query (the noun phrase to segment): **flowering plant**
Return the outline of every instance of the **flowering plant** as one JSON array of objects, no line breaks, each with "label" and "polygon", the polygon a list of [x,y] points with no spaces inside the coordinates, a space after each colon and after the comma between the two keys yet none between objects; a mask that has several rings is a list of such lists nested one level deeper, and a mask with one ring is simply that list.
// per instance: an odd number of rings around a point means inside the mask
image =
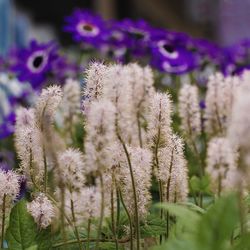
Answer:
[{"label": "flowering plant", "polygon": [[[247,221],[249,165],[249,120],[246,115],[249,107],[249,72],[245,72],[241,77],[225,77],[220,74],[213,75],[209,79],[205,96],[205,110],[201,109],[199,103],[202,94],[196,85],[186,84],[180,86],[177,105],[173,101],[170,93],[156,92],[153,73],[150,67],[142,67],[135,63],[125,65],[117,64],[105,64],[95,62],[88,67],[85,73],[86,84],[82,92],[78,81],[68,79],[63,87],[55,85],[44,88],[32,108],[19,108],[16,114],[15,135],[15,146],[19,161],[19,166],[16,170],[0,169],[1,245],[10,249],[66,249],[171,249],[175,250],[188,249],[218,249],[222,250],[245,249],[249,248]],[[26,196],[20,201],[18,197],[22,178],[26,181]],[[180,119],[180,126],[175,128],[177,115]]]}]

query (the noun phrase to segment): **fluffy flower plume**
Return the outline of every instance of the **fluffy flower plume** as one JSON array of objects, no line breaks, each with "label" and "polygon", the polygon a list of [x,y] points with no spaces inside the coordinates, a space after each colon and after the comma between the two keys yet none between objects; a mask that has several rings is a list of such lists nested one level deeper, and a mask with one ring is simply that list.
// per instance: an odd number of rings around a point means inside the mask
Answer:
[{"label": "fluffy flower plume", "polygon": [[[126,74],[130,76],[130,80],[129,82],[131,86],[132,110],[131,116],[133,123],[134,131],[137,131],[138,137],[137,141],[142,145],[146,142],[145,133],[143,126],[144,120],[147,114],[147,109],[149,105],[150,100],[155,92],[153,86],[154,81],[153,78],[153,74],[152,69],[148,67],[144,67],[144,68],[140,66],[136,63],[131,63],[126,66],[125,70],[127,70]],[[137,146],[139,144],[133,143],[133,145]]]},{"label": "fluffy flower plume", "polygon": [[37,123],[37,125],[42,131],[45,129],[44,126],[48,126],[48,124],[51,124],[54,120],[54,116],[59,105],[62,99],[63,95],[62,91],[60,86],[58,86],[54,85],[42,90],[42,92],[36,104],[35,110],[35,114]]},{"label": "fluffy flower plume", "polygon": [[184,157],[183,145],[183,141],[178,136],[173,134],[171,137],[169,142],[167,146],[161,149],[160,148],[158,159],[159,163],[158,164],[158,168],[155,169],[155,174],[158,179],[162,181],[163,187],[163,197],[165,201],[175,202],[184,201],[187,199],[188,191],[188,170],[186,161]]},{"label": "fluffy flower plume", "polygon": [[89,110],[88,114],[86,118],[86,133],[87,133],[85,145],[85,155],[86,165],[87,171],[95,172],[96,171],[105,171],[112,163],[112,159],[110,149],[112,145],[115,141],[116,136],[115,131],[115,108],[111,102],[106,100],[100,100],[92,103]]},{"label": "fluffy flower plume", "polygon": [[84,112],[84,113],[88,113],[89,106],[92,101],[94,101],[98,100],[102,97],[103,89],[103,81],[106,76],[107,78],[107,75],[108,67],[101,63],[100,63],[95,62],[90,65],[86,71],[86,76],[85,81],[86,79],[86,85],[84,89],[83,94],[84,99],[82,104]]},{"label": "fluffy flower plume", "polygon": [[36,130],[37,139],[37,144],[42,146],[43,152],[43,157],[47,161],[56,162],[56,154],[58,150],[62,150],[63,144],[60,137],[57,136],[56,132],[53,127],[53,123],[55,119],[55,115],[60,103],[61,103],[63,95],[61,87],[55,85],[47,88],[43,90],[37,101],[35,108]]},{"label": "fluffy flower plume", "polygon": [[82,188],[85,182],[85,180],[83,170],[83,157],[82,153],[78,150],[70,148],[65,151],[59,154],[58,159],[59,166],[58,170],[58,174],[62,181],[69,189],[74,190],[78,190]]},{"label": "fluffy flower plume", "polygon": [[209,79],[207,86],[208,88],[205,101],[206,103],[206,107],[204,116],[205,120],[205,124],[206,132],[210,134],[225,134],[227,128],[230,121],[233,103],[234,99],[234,95],[239,85],[239,78],[235,77],[231,77],[231,76],[224,78],[222,74],[218,73],[211,76]]},{"label": "fluffy flower plume", "polygon": [[207,158],[207,166],[206,170],[211,178],[211,182],[213,190],[218,194],[225,190],[230,188],[233,184],[230,174],[236,170],[236,163],[237,155],[230,144],[230,142],[227,138],[219,137],[215,137],[210,141],[208,145]]},{"label": "fluffy flower plume", "polygon": [[39,185],[43,177],[44,172],[42,154],[41,136],[40,132],[35,125],[35,116],[34,109],[30,109],[20,108],[17,112],[16,116],[15,135],[15,145],[18,157],[20,160],[20,171],[25,174],[29,184],[34,181],[38,186]]},{"label": "fluffy flower plume", "polygon": [[250,177],[250,172],[248,166],[249,162],[250,162],[248,154],[250,153],[250,119],[249,115],[250,103],[250,91],[249,82],[245,81],[239,89],[235,96],[235,100],[232,111],[232,117],[230,125],[228,131],[228,135],[231,142],[234,147],[239,149],[241,159],[241,163],[245,163],[240,165],[241,170]]},{"label": "fluffy flower plume", "polygon": [[169,139],[170,139],[171,129],[171,125],[172,103],[168,94],[158,93],[156,93],[152,98],[149,105],[148,124],[148,137],[149,145],[151,148],[155,148],[164,147]]},{"label": "fluffy flower plume", "polygon": [[68,190],[66,190],[65,195],[65,211],[69,218],[72,218],[71,203],[72,202],[74,209],[77,224],[81,224],[89,219],[97,218],[100,216],[101,204],[101,193],[99,189],[99,188],[92,186],[90,187],[84,187],[79,191],[81,192],[74,192],[76,191],[71,192]]},{"label": "fluffy flower plume", "polygon": [[181,118],[181,122],[182,129],[186,135],[188,137],[192,137],[190,138],[195,139],[196,136],[200,134],[201,130],[201,117],[200,113],[199,104],[198,90],[197,86],[186,84],[180,89],[179,96],[179,114]]},{"label": "fluffy flower plume", "polygon": [[154,91],[153,86],[153,81],[154,83],[153,77],[153,73],[151,68],[147,67],[144,68],[140,66],[136,63],[131,63],[126,66],[127,70],[127,73],[130,77],[130,83],[132,87],[132,100],[134,103],[134,109],[135,107],[137,112],[142,112],[142,114],[144,110],[148,105],[148,103],[149,99]]},{"label": "fluffy flower plume", "polygon": [[131,144],[134,140],[134,131],[136,122],[135,117],[136,112],[133,108],[132,91],[132,87],[130,83],[131,81],[131,77],[128,72],[127,68],[120,65],[111,65],[108,69],[108,77],[104,78],[103,85],[104,83],[103,94],[104,97],[112,102],[116,109],[116,128],[123,141]]},{"label": "fluffy flower plume", "polygon": [[[151,165],[152,159],[150,151],[145,149],[139,148],[129,147],[128,149],[134,176],[136,189],[137,198],[139,213],[141,218],[143,218],[147,215],[149,203],[151,199],[150,189],[151,185]],[[121,187],[123,194],[124,200],[129,210],[133,215],[134,209],[134,197],[132,188],[132,184],[128,162],[125,157],[121,162]]]},{"label": "fluffy flower plume", "polygon": [[32,203],[27,204],[27,209],[28,211],[32,216],[39,227],[44,229],[46,228],[51,224],[52,220],[55,215],[55,209],[52,204],[50,200],[47,198],[45,194],[41,193],[31,202]]},{"label": "fluffy flower plume", "polygon": [[21,177],[14,172],[10,170],[11,171],[4,171],[0,169],[0,207],[2,204],[4,196],[9,200],[11,201],[15,200],[15,199],[19,193],[20,189],[20,185],[19,178]]},{"label": "fluffy flower plume", "polygon": [[64,122],[69,122],[69,120],[72,120],[73,123],[77,118],[78,114],[80,114],[81,91],[80,84],[78,81],[71,79],[67,79],[65,84],[63,87],[63,98],[60,106],[61,110],[64,120]]}]

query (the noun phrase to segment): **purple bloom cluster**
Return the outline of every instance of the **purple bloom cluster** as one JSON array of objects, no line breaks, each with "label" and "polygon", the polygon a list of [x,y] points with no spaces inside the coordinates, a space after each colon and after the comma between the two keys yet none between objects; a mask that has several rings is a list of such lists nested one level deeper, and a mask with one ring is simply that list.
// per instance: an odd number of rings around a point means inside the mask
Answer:
[{"label": "purple bloom cluster", "polygon": [[47,79],[52,79],[60,82],[67,77],[76,74],[77,70],[77,67],[71,63],[64,57],[60,56],[58,52],[58,46],[53,42],[39,44],[36,40],[32,40],[27,48],[20,49],[12,53],[11,58],[11,65],[10,69],[17,74],[18,79],[23,82],[27,81],[31,84],[34,89],[41,87],[41,85],[45,83]]},{"label": "purple bloom cluster", "polygon": [[181,74],[193,71],[202,71],[207,65],[211,65],[216,69],[220,69],[226,74],[235,74],[239,73],[245,68],[250,67],[248,47],[250,46],[250,40],[245,40],[229,48],[222,48],[213,43],[203,39],[195,39],[181,32],[175,32],[163,29],[154,28],[143,20],[133,21],[129,19],[125,19],[121,21],[104,21],[100,16],[92,14],[91,12],[82,10],[75,10],[71,16],[65,19],[66,23],[64,30],[71,33],[74,40],[85,45],[91,46],[112,59],[124,62],[128,62],[134,59],[147,59],[154,67],[163,72],[174,74]]}]

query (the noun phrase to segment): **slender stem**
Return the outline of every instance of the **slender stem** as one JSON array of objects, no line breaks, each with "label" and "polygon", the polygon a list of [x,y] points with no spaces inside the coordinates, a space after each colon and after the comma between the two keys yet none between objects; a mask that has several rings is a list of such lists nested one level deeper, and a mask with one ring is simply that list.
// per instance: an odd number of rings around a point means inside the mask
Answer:
[{"label": "slender stem", "polygon": [[140,119],[140,115],[138,111],[137,113],[137,120],[138,132],[139,140],[139,144],[141,148],[143,147],[142,136],[141,128]]},{"label": "slender stem", "polygon": [[4,248],[4,240],[5,224],[5,220],[6,216],[5,218],[6,214],[5,216],[6,202],[6,195],[5,193],[3,197],[2,212],[2,221],[1,236],[1,248]]},{"label": "slender stem", "polygon": [[44,168],[44,192],[46,195],[47,191],[47,172],[48,170],[46,156],[45,151],[45,147],[43,147],[43,154]]},{"label": "slender stem", "polygon": [[132,250],[134,249],[133,244],[133,229],[132,220],[129,212],[124,201],[121,190],[119,188],[118,190],[121,201],[122,204],[124,208],[127,215],[129,221],[130,231],[130,249]]},{"label": "slender stem", "polygon": [[136,232],[137,246],[137,250],[140,250],[140,230],[139,215],[138,208],[137,195],[135,182],[132,165],[130,158],[129,153],[125,144],[123,142],[123,148],[125,152],[129,167],[131,180],[132,184],[132,187],[134,199],[134,203],[135,215],[134,213],[135,219],[135,226]]},{"label": "slender stem", "polygon": [[65,193],[64,186],[63,188],[60,184],[61,188],[60,186],[61,190],[61,204],[60,213],[61,225],[62,229],[61,227],[63,239],[64,242],[67,242],[67,236],[65,228],[65,216],[64,218],[65,210]]},{"label": "slender stem", "polygon": [[[114,240],[110,239],[97,239],[92,238],[88,239],[80,239],[81,242],[98,242],[96,241],[105,242],[114,242]],[[57,248],[65,245],[71,244],[75,244],[78,243],[78,240],[70,240],[66,242],[66,244],[64,242],[60,242],[53,245],[53,248]],[[122,243],[126,243],[130,241],[130,238],[123,238],[125,239],[120,239],[118,242],[122,244]]]},{"label": "slender stem", "polygon": [[222,179],[221,175],[219,175],[218,180],[218,197],[222,196],[221,195],[222,187]]},{"label": "slender stem", "polygon": [[244,234],[246,230],[245,225],[245,210],[243,200],[242,185],[240,184],[241,187],[240,188],[238,195],[238,203],[239,209],[240,225],[241,232],[242,236]]},{"label": "slender stem", "polygon": [[[159,180],[159,191],[160,203],[163,203],[163,191],[162,182],[163,181]],[[161,208],[160,211],[160,218],[163,219],[163,208]],[[160,235],[160,245],[162,242],[162,235]]]},{"label": "slender stem", "polygon": [[102,174],[100,174],[100,178],[101,192],[101,205],[100,218],[98,228],[97,235],[97,239],[95,249],[98,250],[99,248],[99,242],[100,242],[102,226],[103,222],[104,214],[104,186]]},{"label": "slender stem", "polygon": [[76,221],[74,207],[74,203],[71,198],[71,211],[73,222],[73,223],[75,230],[75,234],[76,234],[79,246],[79,249],[83,250],[83,248],[82,244],[80,240],[80,236],[79,233],[76,223]]},{"label": "slender stem", "polygon": [[116,186],[116,190],[117,200],[117,211],[116,226],[117,230],[119,230],[120,224],[120,205],[119,192],[117,188],[117,184]]},{"label": "slender stem", "polygon": [[114,200],[114,190],[113,186],[114,182],[113,179],[114,181],[114,174],[112,174],[112,181],[111,196],[111,214],[112,230],[115,241],[116,246],[116,250],[118,250],[117,232],[116,231],[115,217]]},{"label": "slender stem", "polygon": [[91,223],[91,219],[88,219],[87,234],[87,250],[91,249],[90,248],[90,237]]},{"label": "slender stem", "polygon": [[[167,192],[166,196],[167,202],[169,202],[170,196],[170,191],[171,177],[173,165],[173,158],[174,148],[172,149],[171,158],[169,172],[169,177],[167,181],[167,186],[166,188]],[[169,236],[169,224],[170,224],[169,222],[170,218],[168,210],[167,212],[167,227],[166,238],[170,237]]]}]

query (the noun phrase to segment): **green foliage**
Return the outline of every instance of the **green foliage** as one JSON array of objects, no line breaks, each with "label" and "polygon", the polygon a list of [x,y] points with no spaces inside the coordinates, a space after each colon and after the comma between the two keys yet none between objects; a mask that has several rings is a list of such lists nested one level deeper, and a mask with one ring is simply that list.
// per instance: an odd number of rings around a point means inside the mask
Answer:
[{"label": "green foliage", "polygon": [[217,201],[214,206],[209,209],[200,222],[198,228],[198,233],[196,239],[197,245],[199,249],[209,250],[218,249],[226,249],[227,244],[229,244],[231,236],[236,225],[239,219],[238,216],[239,214],[236,197],[232,195],[224,198]]},{"label": "green foliage", "polygon": [[159,216],[155,215],[151,215],[147,217],[147,219],[143,225],[142,224],[140,228],[141,232],[141,236],[142,238],[151,237],[155,237],[160,235],[165,234],[166,230],[166,221],[161,219],[160,218]]},{"label": "green foliage", "polygon": [[194,192],[200,192],[200,191],[204,193],[211,193],[210,190],[209,186],[210,182],[209,176],[207,175],[205,175],[201,178],[196,177],[198,176],[192,176],[189,183],[190,185],[190,189]]},{"label": "green foliage", "polygon": [[231,245],[231,239],[233,232],[239,221],[239,214],[237,201],[237,197],[234,195],[229,195],[231,196],[224,197],[215,202],[215,203],[204,215],[204,211],[195,210],[190,207],[182,207],[181,205],[167,204],[161,206],[177,217],[177,224],[180,223],[185,226],[181,233],[172,234],[171,237],[164,245],[154,248],[154,250],[161,250],[165,249],[172,250],[242,250],[250,249],[250,244],[249,235],[241,238],[233,245]]},{"label": "green foliage", "polygon": [[10,217],[9,226],[6,233],[6,238],[8,245],[9,249],[14,250],[47,250],[51,249],[52,243],[50,237],[51,234],[49,229],[45,230],[38,230],[37,226],[31,216],[27,211],[26,204],[27,206],[26,200],[22,200],[16,204],[11,211]]}]

